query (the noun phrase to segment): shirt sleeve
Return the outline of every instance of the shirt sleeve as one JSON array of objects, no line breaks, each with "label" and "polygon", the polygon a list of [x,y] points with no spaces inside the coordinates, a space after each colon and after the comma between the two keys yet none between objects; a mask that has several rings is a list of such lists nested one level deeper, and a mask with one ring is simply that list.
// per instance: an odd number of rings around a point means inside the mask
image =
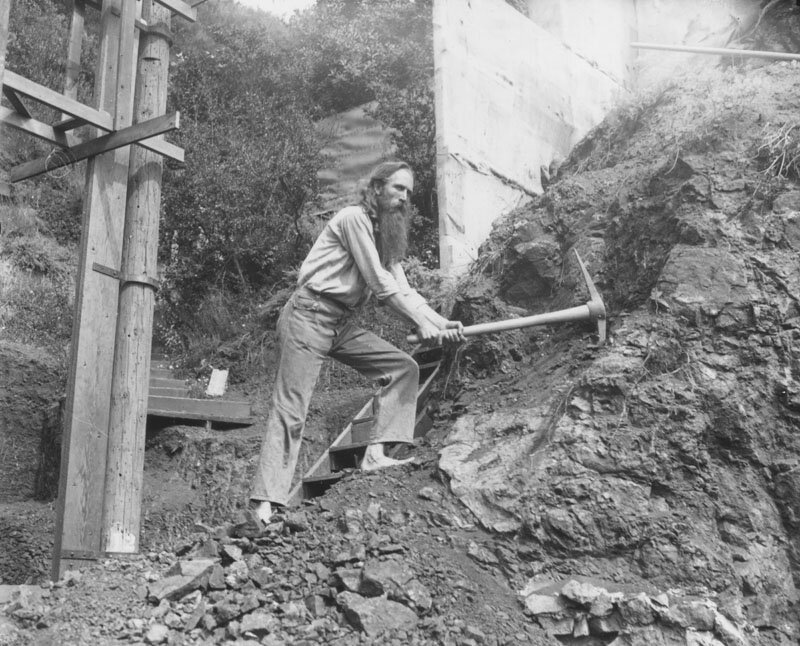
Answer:
[{"label": "shirt sleeve", "polygon": [[368,286],[378,299],[382,300],[401,291],[395,276],[382,266],[374,240],[371,223],[368,215],[360,209],[346,214],[340,221],[340,232],[342,244],[351,254],[355,263]]},{"label": "shirt sleeve", "polygon": [[410,287],[408,281],[401,264],[398,262],[392,265],[389,269],[390,274],[391,273],[398,285],[399,291],[404,294],[409,298],[412,309],[415,309],[424,304],[426,304],[426,300],[415,290]]}]

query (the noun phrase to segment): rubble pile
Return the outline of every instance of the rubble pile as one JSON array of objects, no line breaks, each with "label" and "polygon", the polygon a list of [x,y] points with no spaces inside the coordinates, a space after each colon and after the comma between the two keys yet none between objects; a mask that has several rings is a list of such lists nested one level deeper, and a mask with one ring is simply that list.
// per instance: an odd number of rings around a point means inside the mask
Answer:
[{"label": "rubble pile", "polygon": [[546,579],[531,581],[521,593],[526,608],[547,633],[557,637],[561,643],[589,646],[611,643],[617,646],[633,643],[705,644],[711,645],[742,646],[749,643],[749,636],[725,615],[714,602],[705,597],[663,593],[624,592],[619,584],[604,581],[603,585],[572,579],[564,583],[556,583]]},{"label": "rubble pile", "polygon": [[[509,586],[505,605],[494,605],[495,596],[482,597],[477,577],[466,573],[457,560],[466,556],[473,570],[480,568],[501,587],[506,575],[522,570],[510,550],[485,539],[484,533],[447,512],[450,506],[441,487],[420,487],[416,511],[405,511],[373,500],[365,509],[329,504],[313,505],[301,511],[279,515],[264,531],[246,522],[212,527],[199,524],[179,549],[100,562],[91,569],[45,586],[15,586],[2,607],[6,617],[14,621],[0,627],[15,631],[16,643],[46,643],[54,628],[76,604],[80,609],[80,591],[97,575],[94,593],[117,605],[106,622],[87,622],[73,639],[96,643],[194,644],[210,643],[313,644],[450,644],[454,646],[497,645],[537,640],[536,631],[521,615],[511,618],[511,610],[522,610]],[[481,609],[472,621],[461,619],[461,608],[477,604]],[[386,474],[376,474],[370,479],[382,489],[394,479]],[[353,478],[351,484],[357,488],[364,483]],[[441,559],[443,542],[448,554]],[[104,612],[96,604],[92,611]]]}]

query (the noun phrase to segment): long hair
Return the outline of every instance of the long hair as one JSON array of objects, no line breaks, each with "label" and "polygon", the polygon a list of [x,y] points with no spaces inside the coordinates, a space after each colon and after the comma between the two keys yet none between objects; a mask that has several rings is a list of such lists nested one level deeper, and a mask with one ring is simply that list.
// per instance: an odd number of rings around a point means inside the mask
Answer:
[{"label": "long hair", "polygon": [[408,230],[411,212],[411,205],[407,202],[400,212],[385,212],[381,207],[378,200],[378,193],[392,175],[400,170],[406,170],[413,175],[413,171],[407,163],[402,161],[388,161],[380,164],[374,168],[367,179],[363,181],[360,190],[360,204],[376,222],[375,231],[376,245],[382,264],[387,267],[405,257],[408,249]]}]

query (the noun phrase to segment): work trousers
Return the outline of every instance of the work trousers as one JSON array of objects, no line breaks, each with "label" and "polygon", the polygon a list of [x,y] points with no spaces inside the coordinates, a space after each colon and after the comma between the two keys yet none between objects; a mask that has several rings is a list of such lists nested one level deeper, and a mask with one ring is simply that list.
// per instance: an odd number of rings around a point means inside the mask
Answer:
[{"label": "work trousers", "polygon": [[352,323],[352,311],[338,303],[300,287],[282,310],[277,326],[280,359],[259,462],[254,478],[250,498],[286,505],[297,461],[310,399],[325,357],[332,357],[378,383],[379,389],[374,406],[375,420],[369,436],[369,443],[413,441],[419,369],[417,363],[410,356],[374,334],[357,327]]}]

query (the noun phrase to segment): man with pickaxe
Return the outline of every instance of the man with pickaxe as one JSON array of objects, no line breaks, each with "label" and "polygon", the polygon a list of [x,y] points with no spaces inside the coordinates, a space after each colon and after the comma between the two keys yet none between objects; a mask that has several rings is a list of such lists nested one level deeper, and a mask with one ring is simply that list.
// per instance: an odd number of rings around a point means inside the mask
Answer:
[{"label": "man with pickaxe", "polygon": [[363,188],[360,204],[342,209],[327,224],[301,266],[297,288],[282,311],[277,324],[280,360],[259,463],[254,477],[248,508],[255,521],[266,524],[276,505],[286,505],[310,401],[323,360],[329,355],[379,383],[375,420],[361,467],[367,471],[403,464],[409,461],[390,458],[384,452],[384,443],[413,441],[419,369],[416,362],[406,353],[372,333],[353,325],[353,311],[373,294],[416,327],[418,339],[424,344],[463,341],[463,324],[441,317],[410,287],[400,263],[407,251],[410,202],[414,181],[413,172],[405,162],[385,162],[374,169]]}]

